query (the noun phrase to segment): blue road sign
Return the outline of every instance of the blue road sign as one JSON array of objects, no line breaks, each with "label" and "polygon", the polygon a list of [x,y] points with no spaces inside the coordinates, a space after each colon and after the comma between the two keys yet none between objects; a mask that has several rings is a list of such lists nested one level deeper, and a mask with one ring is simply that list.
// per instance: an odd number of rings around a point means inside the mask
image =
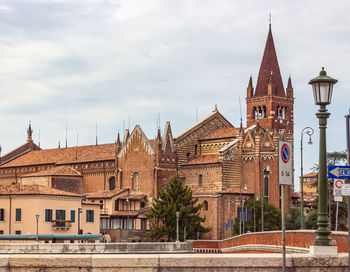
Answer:
[{"label": "blue road sign", "polygon": [[336,178],[345,179],[350,178],[350,166],[343,166],[329,165],[328,168],[328,178]]}]

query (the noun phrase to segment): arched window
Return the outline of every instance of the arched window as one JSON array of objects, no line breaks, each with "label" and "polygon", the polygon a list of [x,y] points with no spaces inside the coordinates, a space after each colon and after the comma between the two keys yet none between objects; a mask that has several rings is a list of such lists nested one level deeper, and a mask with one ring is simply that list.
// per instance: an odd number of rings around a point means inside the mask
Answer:
[{"label": "arched window", "polygon": [[266,176],[264,178],[264,197],[268,197],[269,195],[269,178],[270,177]]},{"label": "arched window", "polygon": [[253,107],[253,119],[257,119],[257,111],[256,107]]},{"label": "arched window", "polygon": [[199,176],[199,187],[202,187],[203,179],[203,177],[201,173]]},{"label": "arched window", "polygon": [[208,203],[209,202],[205,201],[203,203],[203,210],[208,211]]},{"label": "arched window", "polygon": [[134,172],[132,178],[132,190],[136,191],[140,191],[140,174],[138,172]]},{"label": "arched window", "polygon": [[115,177],[113,176],[114,177],[110,177],[109,182],[109,190],[114,190],[115,188]]},{"label": "arched window", "polygon": [[263,118],[266,118],[266,106],[263,106]]}]

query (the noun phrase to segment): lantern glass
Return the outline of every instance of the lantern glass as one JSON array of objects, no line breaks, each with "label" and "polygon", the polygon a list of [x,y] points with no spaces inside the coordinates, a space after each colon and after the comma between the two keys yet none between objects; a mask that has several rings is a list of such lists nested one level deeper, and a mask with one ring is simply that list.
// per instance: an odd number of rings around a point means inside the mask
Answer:
[{"label": "lantern glass", "polygon": [[326,72],[322,66],[322,71],[321,71],[319,76],[311,80],[310,80],[309,84],[311,84],[313,88],[314,100],[316,105],[327,105],[331,103],[333,87],[333,85],[337,83],[337,80],[328,76]]}]

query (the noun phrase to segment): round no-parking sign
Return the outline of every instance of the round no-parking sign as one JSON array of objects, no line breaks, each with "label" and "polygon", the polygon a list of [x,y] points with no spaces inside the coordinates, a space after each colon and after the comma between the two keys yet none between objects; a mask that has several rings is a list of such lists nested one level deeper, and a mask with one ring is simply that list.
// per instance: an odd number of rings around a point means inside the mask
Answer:
[{"label": "round no-parking sign", "polygon": [[279,153],[278,151],[279,156],[279,160],[278,164],[279,168],[279,184],[284,185],[293,185],[292,174],[292,170],[293,168],[291,156],[292,156],[291,149],[292,151],[292,143],[285,141],[279,141]]}]

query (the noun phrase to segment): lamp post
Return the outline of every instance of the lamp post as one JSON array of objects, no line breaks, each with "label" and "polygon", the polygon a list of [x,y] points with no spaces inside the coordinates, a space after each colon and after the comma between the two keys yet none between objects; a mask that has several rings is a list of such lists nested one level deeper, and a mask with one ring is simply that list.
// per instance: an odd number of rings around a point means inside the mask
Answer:
[{"label": "lamp post", "polygon": [[257,197],[256,196],[256,200],[255,202],[255,198],[254,201],[254,232],[256,232],[256,206],[255,208],[256,202],[257,201],[260,199]]},{"label": "lamp post", "polygon": [[126,225],[127,235],[127,241],[128,243],[129,235],[129,200],[127,197],[126,201],[127,205],[127,212],[128,210],[127,215],[127,221]]},{"label": "lamp post", "polygon": [[323,67],[319,75],[319,76],[309,81],[313,88],[313,92],[315,104],[320,106],[320,108],[316,115],[319,120],[320,135],[319,139],[320,143],[319,148],[319,164],[318,187],[319,201],[317,222],[318,228],[316,232],[317,233],[317,237],[315,241],[315,246],[330,246],[331,239],[329,238],[331,231],[329,230],[328,213],[328,185],[327,181],[326,140],[326,133],[327,119],[331,113],[327,113],[326,105],[331,103],[333,89],[333,85],[337,83],[337,80],[329,77]]},{"label": "lamp post", "polygon": [[179,237],[179,213],[177,210],[176,215],[176,241],[177,243],[180,242]]},{"label": "lamp post", "polygon": [[78,235],[81,234],[82,234],[81,226],[80,221],[81,223],[81,218],[82,208],[78,208]]},{"label": "lamp post", "polygon": [[311,135],[313,135],[314,131],[311,127],[306,127],[302,130],[301,135],[301,143],[300,147],[301,153],[301,174],[300,183],[301,201],[301,229],[304,229],[304,201],[303,182],[303,137],[305,134],[309,135],[309,139],[308,144],[310,144],[311,146],[312,142]]},{"label": "lamp post", "polygon": [[[239,223],[239,232],[241,236],[242,233],[242,211],[243,213],[242,206],[242,185],[243,185],[241,181],[240,192],[240,208]],[[246,190],[247,190],[247,185],[245,184],[243,189]]]},{"label": "lamp post", "polygon": [[264,193],[264,182],[266,177],[267,179],[270,172],[270,167],[268,164],[267,166],[263,171],[262,185],[261,188],[262,188],[261,193],[261,220],[262,224],[261,231],[264,232],[264,200],[265,202]]},{"label": "lamp post", "polygon": [[39,214],[38,213],[35,215],[36,219],[36,243],[39,243],[39,235],[38,228]]}]

